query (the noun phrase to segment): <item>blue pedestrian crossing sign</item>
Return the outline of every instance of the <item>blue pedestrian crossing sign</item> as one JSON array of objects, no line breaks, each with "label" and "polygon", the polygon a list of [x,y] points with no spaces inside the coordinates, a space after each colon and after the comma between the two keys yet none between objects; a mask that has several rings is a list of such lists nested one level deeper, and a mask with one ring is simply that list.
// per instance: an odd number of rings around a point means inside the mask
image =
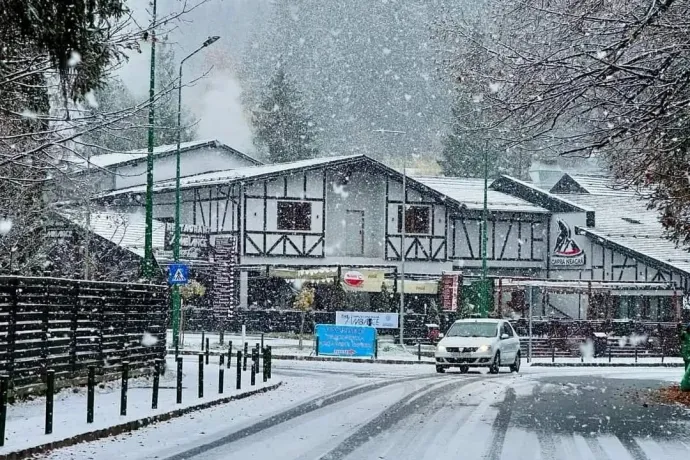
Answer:
[{"label": "blue pedestrian crossing sign", "polygon": [[171,264],[168,268],[168,283],[171,285],[183,285],[188,283],[189,279],[188,275],[189,271],[188,266],[184,264]]}]

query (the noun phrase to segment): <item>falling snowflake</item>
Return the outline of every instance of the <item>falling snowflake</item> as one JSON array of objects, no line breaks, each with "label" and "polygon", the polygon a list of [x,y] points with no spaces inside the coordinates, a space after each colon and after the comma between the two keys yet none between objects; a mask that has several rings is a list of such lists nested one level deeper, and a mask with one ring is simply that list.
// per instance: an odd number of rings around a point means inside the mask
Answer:
[{"label": "falling snowflake", "polygon": [[93,91],[88,91],[84,96],[84,98],[89,107],[94,108],[98,108],[99,106],[94,93]]},{"label": "falling snowflake", "polygon": [[146,347],[150,347],[154,346],[158,343],[158,339],[154,336],[147,332],[144,332],[144,333],[141,340],[141,344]]},{"label": "falling snowflake", "polygon": [[0,219],[0,235],[4,235],[10,232],[11,229],[13,224],[11,219]]},{"label": "falling snowflake", "polygon": [[77,66],[82,61],[80,53],[76,51],[72,51],[70,57],[68,61],[68,66],[73,67]]}]

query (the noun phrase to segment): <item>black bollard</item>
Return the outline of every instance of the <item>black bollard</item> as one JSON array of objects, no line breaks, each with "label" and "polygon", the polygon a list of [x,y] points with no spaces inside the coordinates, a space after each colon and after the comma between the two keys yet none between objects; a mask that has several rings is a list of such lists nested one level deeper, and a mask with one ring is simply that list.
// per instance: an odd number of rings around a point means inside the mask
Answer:
[{"label": "black bollard", "polygon": [[219,366],[222,368],[224,366],[225,362],[225,355],[221,354],[219,356]]},{"label": "black bollard", "polygon": [[229,344],[228,348],[227,363],[227,367],[229,370],[231,366],[232,354],[232,341],[230,341]]},{"label": "black bollard", "polygon": [[319,336],[316,336],[315,339],[315,355],[318,356],[319,356]]},{"label": "black bollard", "polygon": [[209,343],[210,338],[206,338],[205,360],[205,364],[208,365],[209,363],[210,348]]},{"label": "black bollard", "polygon": [[6,419],[7,411],[7,397],[9,382],[9,376],[3,374],[0,378],[0,446],[4,446],[5,436]]},{"label": "black bollard", "polygon": [[202,352],[204,348],[205,338],[205,333],[206,332],[202,331],[201,342],[201,350]]},{"label": "black bollard", "polygon": [[553,343],[551,345],[551,353],[552,363],[555,362],[555,347]]},{"label": "black bollard", "polygon": [[664,363],[665,353],[665,343],[664,338],[662,335],[661,342],[661,361],[662,365]]},{"label": "black bollard", "polygon": [[153,391],[152,392],[152,409],[157,409],[158,405],[158,399],[160,376],[161,364],[160,360],[156,359],[154,363]]},{"label": "black bollard", "polygon": [[417,345],[418,345],[417,350],[418,357],[418,361],[421,361],[421,342],[418,342]]},{"label": "black bollard", "polygon": [[264,333],[262,333],[261,336],[261,348],[263,351],[264,347]]},{"label": "black bollard", "polygon": [[256,381],[256,367],[253,361],[251,369],[251,386],[255,386]]},{"label": "black bollard", "polygon": [[122,361],[122,377],[121,388],[120,411],[120,416],[127,416],[127,401],[128,379],[129,363],[126,361]]},{"label": "black bollard", "polygon": [[246,342],[245,341],[244,346],[243,361],[242,370],[245,371],[247,370],[247,366],[248,350],[248,343]]},{"label": "black bollard", "polygon": [[638,361],[638,350],[637,343],[634,348],[635,363],[639,362]]},{"label": "black bollard", "polygon": [[176,359],[179,355],[179,343],[176,343],[175,346],[175,357]]},{"label": "black bollard", "polygon": [[261,356],[260,352],[259,343],[257,343],[255,349],[255,357],[256,355],[255,362],[255,370],[258,375],[260,372],[260,360]]},{"label": "black bollard", "polygon": [[204,361],[204,357],[203,353],[200,353],[198,357],[199,362],[198,367],[198,396],[199,398],[203,398],[203,383]]},{"label": "black bollard", "polygon": [[224,369],[221,365],[219,368],[219,381],[218,379],[219,391],[218,389],[219,394],[222,394],[223,392],[224,380]]},{"label": "black bollard", "polygon": [[95,380],[95,366],[89,366],[88,369],[87,394],[87,423],[93,423],[94,419]]},{"label": "black bollard", "polygon": [[374,359],[378,359],[378,339],[375,339],[374,342]]},{"label": "black bollard", "polygon": [[224,345],[224,331],[221,327],[221,329],[219,333],[219,343],[221,346]]},{"label": "black bollard", "polygon": [[182,379],[183,375],[182,371],[183,363],[182,357],[178,357],[176,360],[177,366],[177,371],[176,394],[176,400],[177,404],[182,404]]},{"label": "black bollard", "polygon": [[55,394],[55,371],[52,369],[48,369],[46,372],[46,434],[49,434],[53,432],[53,397]]},{"label": "black bollard", "polygon": [[267,366],[268,364],[268,352],[266,348],[264,348],[262,352],[263,356],[263,366],[262,373],[263,383],[267,382],[268,376]]},{"label": "black bollard", "polygon": [[611,363],[612,355],[612,348],[610,344],[607,344],[608,348],[608,362]]},{"label": "black bollard", "polygon": [[242,368],[241,364],[242,360],[242,351],[238,349],[237,356],[237,374],[236,389],[239,390],[241,389],[241,377]]},{"label": "black bollard", "polygon": [[271,379],[272,375],[272,348],[271,346],[267,346],[268,356],[268,363],[267,367],[268,371],[268,379]]}]

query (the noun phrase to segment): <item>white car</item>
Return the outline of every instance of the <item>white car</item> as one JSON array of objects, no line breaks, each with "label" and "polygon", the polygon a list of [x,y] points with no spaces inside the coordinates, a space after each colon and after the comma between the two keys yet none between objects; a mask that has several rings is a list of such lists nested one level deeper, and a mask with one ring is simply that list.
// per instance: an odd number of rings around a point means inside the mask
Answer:
[{"label": "white car", "polygon": [[471,367],[489,367],[490,373],[497,374],[500,366],[509,366],[512,372],[519,372],[521,359],[519,338],[508,321],[500,319],[463,319],[455,322],[450,328],[442,340],[438,344],[435,352],[436,372],[443,373],[447,368],[458,367],[463,374]]}]

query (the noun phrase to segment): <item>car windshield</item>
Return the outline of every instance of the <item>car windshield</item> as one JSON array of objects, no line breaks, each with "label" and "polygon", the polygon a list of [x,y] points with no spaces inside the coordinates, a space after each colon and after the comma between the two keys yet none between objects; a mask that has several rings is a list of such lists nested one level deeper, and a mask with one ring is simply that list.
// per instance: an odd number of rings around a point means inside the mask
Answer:
[{"label": "car windshield", "polygon": [[446,336],[451,337],[495,337],[497,334],[497,324],[492,322],[467,322],[465,323],[455,323],[449,330]]}]

